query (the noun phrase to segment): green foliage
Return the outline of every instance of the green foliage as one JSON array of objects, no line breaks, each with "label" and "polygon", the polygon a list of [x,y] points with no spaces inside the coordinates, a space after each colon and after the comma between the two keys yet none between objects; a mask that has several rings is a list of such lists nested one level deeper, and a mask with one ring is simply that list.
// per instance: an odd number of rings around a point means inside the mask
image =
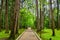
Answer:
[{"label": "green foliage", "polygon": [[17,39],[17,37],[23,33],[25,29],[21,28],[23,29],[19,29],[18,32],[18,34],[16,34],[16,38],[15,39]]},{"label": "green foliage", "polygon": [[29,27],[30,25],[30,27],[34,26],[35,17],[34,16],[28,9],[24,8],[20,10],[20,23],[21,25],[19,26],[25,27]]},{"label": "green foliage", "polygon": [[[55,31],[56,35],[54,36],[52,36],[52,30],[50,29],[44,29],[44,30],[41,35],[43,40],[50,40],[48,39],[52,38],[52,40],[60,40],[60,30],[56,30],[55,28]],[[39,32],[38,35],[40,35]]]},{"label": "green foliage", "polygon": [[49,28],[49,20],[47,16],[45,16],[44,27]]},{"label": "green foliage", "polygon": [[0,33],[0,38],[5,38],[9,37],[9,33],[5,33],[5,30],[2,30]]}]

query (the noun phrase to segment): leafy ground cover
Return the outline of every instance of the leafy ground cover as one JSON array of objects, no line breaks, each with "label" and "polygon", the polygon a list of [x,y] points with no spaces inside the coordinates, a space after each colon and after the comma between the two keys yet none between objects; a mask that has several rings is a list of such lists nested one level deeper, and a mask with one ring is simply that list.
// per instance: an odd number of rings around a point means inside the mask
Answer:
[{"label": "leafy ground cover", "polygon": [[[44,40],[50,40],[51,37],[52,39],[53,40],[60,40],[60,30],[56,30],[55,28],[55,34],[57,35],[53,36],[52,35],[52,30],[50,29],[44,29],[41,35],[41,38]],[[39,32],[38,35],[40,36]]]},{"label": "leafy ground cover", "polygon": [[[9,37],[10,35],[10,30],[9,33],[5,33],[5,30],[2,30],[0,33],[0,39],[5,39]],[[17,37],[16,38],[26,29],[19,29],[18,33],[19,33]]]}]

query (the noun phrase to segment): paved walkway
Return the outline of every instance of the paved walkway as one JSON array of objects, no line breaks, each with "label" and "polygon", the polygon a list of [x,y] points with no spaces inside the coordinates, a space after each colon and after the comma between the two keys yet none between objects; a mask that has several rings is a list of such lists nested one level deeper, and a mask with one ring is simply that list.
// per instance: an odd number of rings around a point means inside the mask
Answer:
[{"label": "paved walkway", "polygon": [[38,39],[31,29],[32,28],[28,28],[26,31],[19,40],[38,40]]}]

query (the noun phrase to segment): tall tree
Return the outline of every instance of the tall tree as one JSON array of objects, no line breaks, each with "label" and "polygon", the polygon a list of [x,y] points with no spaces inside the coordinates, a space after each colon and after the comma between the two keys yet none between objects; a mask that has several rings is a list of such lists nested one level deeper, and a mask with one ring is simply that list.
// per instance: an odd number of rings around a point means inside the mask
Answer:
[{"label": "tall tree", "polygon": [[19,8],[20,5],[19,2],[20,4],[19,0],[16,0],[15,4],[16,2],[14,11],[15,15],[15,26],[14,33],[17,33],[18,29],[18,20]]},{"label": "tall tree", "polygon": [[40,1],[40,32],[41,30],[41,0]]},{"label": "tall tree", "polygon": [[55,29],[54,31],[55,27],[54,18],[52,7],[52,0],[50,0],[50,12],[51,24],[52,32],[52,36],[55,36]]},{"label": "tall tree", "polygon": [[11,32],[10,37],[11,38],[14,40],[15,38],[15,36],[17,28],[18,17],[19,9],[19,3],[20,1],[19,0],[15,0],[12,4],[13,5],[15,5],[11,7],[15,10],[12,10],[13,14],[13,16],[11,13],[12,21],[11,23],[13,24],[11,28]]},{"label": "tall tree", "polygon": [[5,19],[6,17],[5,22],[6,33],[8,33],[8,0],[6,0],[6,4],[5,7],[6,5],[5,14]]},{"label": "tall tree", "polygon": [[19,16],[20,10],[20,0],[18,0],[18,4],[17,11],[18,9],[17,14],[17,23],[16,34],[18,33],[19,25],[19,20],[20,22],[19,18],[20,14]]},{"label": "tall tree", "polygon": [[0,11],[0,30],[1,32],[2,22],[2,12],[3,4],[3,0],[1,0]]},{"label": "tall tree", "polygon": [[59,0],[57,0],[57,29],[59,29]]},{"label": "tall tree", "polygon": [[[49,10],[49,15],[48,13],[49,19],[49,28],[51,28],[51,17],[50,19],[51,15],[51,10]],[[50,4],[50,1],[49,2]],[[49,5],[49,7],[50,7],[50,6]]]},{"label": "tall tree", "polygon": [[9,39],[11,40],[12,38],[14,40],[15,39],[14,30],[15,19],[14,18],[14,12],[15,0],[14,1],[12,0],[11,11],[11,16],[9,17],[13,18],[9,21],[11,21],[11,31]]},{"label": "tall tree", "polygon": [[40,30],[42,30],[44,25],[44,5],[46,4],[42,3],[45,1],[43,0],[43,2],[40,0]]},{"label": "tall tree", "polygon": [[36,0],[36,11],[37,15],[36,19],[37,23],[37,33],[39,30],[39,19],[38,8],[38,0]]},{"label": "tall tree", "polygon": [[[44,3],[40,0],[40,38],[42,33],[41,30],[43,29],[44,23]],[[44,1],[45,0],[43,0],[43,1]]]}]

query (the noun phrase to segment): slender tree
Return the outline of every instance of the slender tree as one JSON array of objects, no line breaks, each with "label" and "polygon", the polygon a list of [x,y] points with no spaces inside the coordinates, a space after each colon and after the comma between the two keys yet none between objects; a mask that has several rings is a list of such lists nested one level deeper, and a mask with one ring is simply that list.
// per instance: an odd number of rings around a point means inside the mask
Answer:
[{"label": "slender tree", "polygon": [[36,7],[37,19],[36,17],[37,25],[37,33],[40,29],[39,28],[39,19],[38,8],[38,0],[36,0]]},{"label": "slender tree", "polygon": [[17,30],[18,27],[18,19],[19,7],[20,6],[19,3],[20,3],[19,0],[16,0],[15,9],[14,8],[15,18],[15,28],[14,33],[17,33],[16,29],[17,31],[18,29]]},{"label": "slender tree", "polygon": [[[51,10],[49,10],[49,15],[48,13],[49,21],[49,28],[51,28]],[[50,4],[50,1],[49,2]],[[50,6],[49,5],[49,7],[50,7]]]},{"label": "slender tree", "polygon": [[19,3],[20,1],[19,0],[15,0],[12,4],[13,5],[15,5],[11,7],[15,10],[12,10],[13,14],[12,16],[11,14],[12,20],[11,24],[12,23],[13,24],[11,28],[11,32],[10,37],[11,38],[14,40],[15,38],[15,34],[18,32],[15,30],[19,30],[17,28],[18,19],[19,7]]},{"label": "slender tree", "polygon": [[12,38],[14,40],[15,39],[14,30],[15,19],[14,18],[14,12],[15,0],[14,1],[12,0],[11,11],[11,17],[10,15],[11,19],[10,21],[11,23],[11,31],[9,39],[11,40]]},{"label": "slender tree", "polygon": [[[44,25],[44,3],[40,0],[40,30],[42,30]],[[44,1],[45,0],[43,0],[43,1]]]},{"label": "slender tree", "polygon": [[41,0],[40,3],[40,32],[42,27],[41,26],[41,15],[42,17],[41,12],[42,14],[41,9]]},{"label": "slender tree", "polygon": [[17,14],[17,24],[16,35],[18,33],[19,25],[19,20],[20,22],[19,18],[20,14],[19,16],[20,10],[20,0],[18,0],[18,4],[17,11],[18,9]]},{"label": "slender tree", "polygon": [[42,16],[41,20],[42,30],[44,27],[44,2],[42,5],[43,9],[42,7]]},{"label": "slender tree", "polygon": [[44,2],[43,4],[41,0],[40,1],[40,38],[42,33],[41,30],[43,30],[44,22]]},{"label": "slender tree", "polygon": [[1,32],[2,22],[2,12],[3,4],[3,0],[1,0],[0,11],[0,30]]},{"label": "slender tree", "polygon": [[50,0],[50,12],[51,24],[52,32],[52,36],[55,36],[55,29],[54,31],[55,27],[54,18],[52,7],[52,0]]},{"label": "slender tree", "polygon": [[57,0],[57,29],[59,29],[59,1]]},{"label": "slender tree", "polygon": [[6,5],[5,12],[5,19],[6,17],[5,22],[6,33],[8,33],[8,0],[6,0],[6,4],[5,7]]}]

